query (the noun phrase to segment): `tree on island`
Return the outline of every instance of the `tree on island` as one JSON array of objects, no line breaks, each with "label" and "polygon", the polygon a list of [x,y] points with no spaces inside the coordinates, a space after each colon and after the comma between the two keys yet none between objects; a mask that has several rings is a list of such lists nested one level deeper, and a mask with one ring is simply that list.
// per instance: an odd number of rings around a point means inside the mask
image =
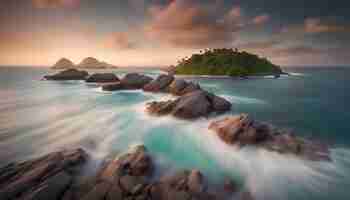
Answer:
[{"label": "tree on island", "polygon": [[229,48],[224,48],[220,49],[206,49],[198,54],[192,54],[192,56],[188,58],[186,57],[179,60],[177,65],[175,68],[175,74],[192,75],[218,75],[237,76],[241,76],[278,75],[283,73],[280,67],[271,63],[268,59],[259,57],[258,55],[252,54],[245,51],[239,51],[236,47],[235,49]]}]

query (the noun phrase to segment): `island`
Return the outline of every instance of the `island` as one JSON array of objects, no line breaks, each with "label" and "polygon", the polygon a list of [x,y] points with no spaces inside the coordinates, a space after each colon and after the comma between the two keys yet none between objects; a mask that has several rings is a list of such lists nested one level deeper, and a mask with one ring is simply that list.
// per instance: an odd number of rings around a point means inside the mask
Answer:
[{"label": "island", "polygon": [[282,74],[284,74],[280,67],[272,63],[266,58],[262,58],[257,55],[236,49],[220,48],[222,49],[207,49],[202,51],[198,54],[194,54],[190,57],[187,57],[180,60],[176,66],[173,66],[168,69],[171,73],[178,75],[202,75],[225,76],[239,77],[256,76],[261,76],[272,75],[278,77]]},{"label": "island", "polygon": [[62,58],[55,63],[52,67],[52,69],[70,69],[74,68],[91,69],[102,69],[117,68],[117,67],[113,65],[106,62],[100,61],[97,59],[93,57],[88,57],[84,59],[80,62],[80,63],[76,65],[70,60],[66,58]]}]

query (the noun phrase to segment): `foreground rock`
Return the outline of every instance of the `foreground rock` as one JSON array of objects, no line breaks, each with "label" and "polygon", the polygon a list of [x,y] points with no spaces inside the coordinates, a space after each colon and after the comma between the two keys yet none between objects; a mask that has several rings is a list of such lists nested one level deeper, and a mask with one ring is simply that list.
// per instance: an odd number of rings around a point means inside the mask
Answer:
[{"label": "foreground rock", "polygon": [[227,117],[221,120],[210,123],[209,129],[214,130],[223,141],[229,144],[242,146],[249,145],[253,145],[277,152],[282,153],[291,153],[309,160],[319,161],[320,160],[330,160],[330,153],[328,147],[325,145],[310,141],[296,136],[292,134],[273,127],[267,124],[255,121],[246,114],[242,114],[240,115]]},{"label": "foreground rock", "polygon": [[21,163],[13,163],[0,169],[0,194],[1,200],[67,200],[147,200],[171,200],[196,199],[201,200],[228,199],[237,192],[235,184],[231,181],[225,182],[224,184],[209,188],[206,179],[199,170],[188,170],[178,171],[174,173],[164,172],[155,176],[155,167],[152,159],[147,150],[144,146],[138,146],[131,149],[126,153],[119,156],[112,160],[106,160],[97,171],[95,175],[79,173],[87,159],[86,153],[82,149],[52,153],[37,159]]},{"label": "foreground rock", "polygon": [[68,69],[63,71],[56,73],[58,74],[51,75],[47,75],[43,77],[47,80],[81,80],[85,80],[88,75],[89,75],[88,72],[82,70],[82,71],[75,69]]},{"label": "foreground rock", "polygon": [[144,91],[153,92],[165,92],[168,86],[173,82],[174,78],[173,76],[169,75],[159,75],[156,79],[145,85],[143,88]]},{"label": "foreground rock", "polygon": [[150,77],[136,73],[129,73],[122,78],[119,83],[108,84],[103,86],[102,89],[106,91],[110,91],[132,89],[142,89],[146,84],[150,83],[153,79]]},{"label": "foreground rock", "polygon": [[182,79],[176,79],[167,87],[168,92],[174,95],[181,96],[201,89],[199,85],[192,82],[188,82]]},{"label": "foreground rock", "polygon": [[100,83],[115,82],[119,81],[119,79],[115,74],[111,73],[96,73],[94,74],[93,74],[86,79],[86,82],[95,83]]},{"label": "foreground rock", "polygon": [[67,151],[55,152],[34,160],[20,163],[12,163],[0,169],[0,194],[1,200],[26,199],[31,200],[60,199],[62,195],[72,183],[73,177],[77,175],[81,166],[87,159],[87,154],[81,149],[75,149],[77,150]]},{"label": "foreground rock", "polygon": [[185,94],[187,95],[182,96],[175,100],[164,101],[160,102],[152,102],[147,104],[146,110],[151,114],[160,116],[162,115],[166,115],[170,114],[176,117],[184,119],[195,119],[195,118],[208,116],[209,114],[214,112],[219,113],[225,112],[231,109],[231,103],[224,99],[208,92],[201,90],[196,90],[196,91]]}]

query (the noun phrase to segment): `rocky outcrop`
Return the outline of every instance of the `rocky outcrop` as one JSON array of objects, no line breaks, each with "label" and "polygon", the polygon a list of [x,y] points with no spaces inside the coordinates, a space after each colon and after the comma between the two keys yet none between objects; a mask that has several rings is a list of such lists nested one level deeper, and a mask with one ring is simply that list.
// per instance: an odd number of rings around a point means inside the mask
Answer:
[{"label": "rocky outcrop", "polygon": [[97,69],[103,69],[107,68],[116,67],[112,65],[105,62],[102,62],[96,59],[97,58],[90,57],[88,57],[84,59],[77,65],[78,68],[82,68]]},{"label": "rocky outcrop", "polygon": [[167,87],[171,84],[174,79],[174,77],[170,75],[166,75],[162,74],[164,75],[159,75],[156,79],[145,85],[143,88],[144,91],[153,92],[165,92]]},{"label": "rocky outcrop", "polygon": [[52,67],[54,69],[67,69],[74,68],[75,66],[75,64],[73,62],[66,58],[62,58],[56,62]]},{"label": "rocky outcrop", "polygon": [[180,97],[175,100],[171,100],[163,102],[154,102],[148,103],[146,109],[150,114],[157,115],[166,115],[170,114],[176,117],[184,119],[194,119],[200,117],[207,116],[211,113],[215,112],[220,113],[230,110],[231,106],[231,103],[224,99],[208,92],[201,90],[196,91],[192,92]]},{"label": "rocky outcrop", "polygon": [[44,79],[49,80],[85,80],[88,76],[89,75],[88,72],[82,70],[82,71],[75,69],[69,69],[62,71],[52,75],[48,75],[44,76]]},{"label": "rocky outcrop", "polygon": [[115,82],[119,81],[119,79],[115,74],[111,73],[97,73],[93,74],[86,79],[86,82],[99,83]]},{"label": "rocky outcrop", "polygon": [[188,82],[183,79],[175,79],[168,87],[168,92],[174,95],[181,96],[201,89],[199,85],[192,82]]},{"label": "rocky outcrop", "polygon": [[35,200],[56,199],[61,199],[62,195],[69,187],[73,180],[73,177],[77,175],[82,165],[88,158],[86,153],[81,149],[75,149],[77,150],[64,151],[52,153],[34,160],[20,163],[12,163],[0,169],[0,196],[2,200],[25,199]]},{"label": "rocky outcrop", "polygon": [[273,151],[281,153],[287,153],[294,154],[309,160],[330,160],[329,148],[325,145],[314,142],[298,137],[291,133],[276,128],[268,124],[255,121],[245,113],[237,116],[232,116],[210,123],[209,129],[215,131],[220,138],[225,142],[232,145],[244,146],[247,145],[253,145]]},{"label": "rocky outcrop", "polygon": [[119,83],[108,84],[103,86],[102,89],[106,91],[124,90],[127,89],[141,89],[147,84],[153,80],[152,78],[147,76],[136,73],[129,73],[122,78]]},{"label": "rocky outcrop", "polygon": [[81,149],[66,151],[52,153],[37,159],[21,163],[13,163],[0,169],[0,194],[1,200],[67,200],[129,200],[133,199],[138,200],[171,200],[196,199],[200,200],[227,199],[238,191],[231,189],[236,185],[230,181],[230,187],[226,183],[210,188],[204,176],[199,170],[186,170],[174,172],[164,172],[155,176],[155,167],[152,158],[145,147],[141,145],[131,149],[126,153],[120,155],[114,159],[104,161],[95,174],[78,173],[81,172],[88,158],[87,154]]}]

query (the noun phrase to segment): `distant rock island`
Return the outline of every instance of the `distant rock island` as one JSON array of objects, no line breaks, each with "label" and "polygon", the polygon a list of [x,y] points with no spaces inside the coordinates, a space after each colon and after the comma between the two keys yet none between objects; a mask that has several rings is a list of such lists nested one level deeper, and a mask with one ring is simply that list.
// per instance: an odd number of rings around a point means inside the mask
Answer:
[{"label": "distant rock island", "polygon": [[198,54],[194,54],[190,57],[183,58],[179,61],[177,66],[172,66],[168,71],[178,75],[220,75],[238,77],[255,76],[274,75],[278,77],[280,74],[284,74],[280,67],[276,65],[271,63],[268,59],[259,57],[258,55],[252,54],[245,51],[240,51],[237,49],[231,49],[224,48],[220,49],[207,49],[202,51]]},{"label": "distant rock island", "polygon": [[92,57],[88,57],[84,59],[77,65],[76,66],[73,62],[66,58],[62,58],[55,63],[52,68],[53,69],[68,69],[75,68],[94,69],[99,69],[116,68],[116,66],[109,64],[105,62],[100,61],[97,59]]}]

